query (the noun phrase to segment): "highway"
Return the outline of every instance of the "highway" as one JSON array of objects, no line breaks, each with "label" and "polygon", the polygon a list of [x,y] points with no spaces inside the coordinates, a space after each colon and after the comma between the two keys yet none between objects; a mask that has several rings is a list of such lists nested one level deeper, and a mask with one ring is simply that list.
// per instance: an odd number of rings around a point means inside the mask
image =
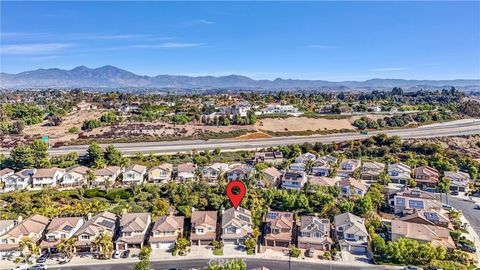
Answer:
[{"label": "highway", "polygon": [[[480,119],[468,119],[437,124],[406,129],[395,129],[369,132],[368,135],[362,135],[358,133],[340,133],[327,135],[293,136],[266,138],[245,140],[235,139],[195,140],[152,142],[126,143],[114,143],[113,145],[125,155],[133,155],[140,152],[146,154],[174,154],[180,152],[189,152],[193,150],[201,151],[206,149],[211,150],[218,148],[224,151],[251,150],[284,145],[321,142],[324,143],[339,142],[363,139],[380,133],[384,133],[390,136],[396,135],[403,139],[428,138],[480,134]],[[60,155],[72,152],[76,152],[80,154],[84,154],[89,145],[74,145],[48,149],[50,155]],[[9,151],[4,149],[0,153],[8,155]]]},{"label": "highway", "polygon": [[[294,261],[290,263],[287,261],[260,259],[249,258],[245,259],[248,270],[263,266],[270,269],[281,270],[331,270],[355,270],[370,269],[374,270],[389,269],[398,269],[398,267],[369,265],[364,264],[352,265],[344,265],[335,262],[331,264],[325,263],[314,263]],[[208,259],[191,259],[179,258],[179,260],[175,260],[152,262],[151,269],[154,270],[174,270],[203,269],[208,265],[209,261]],[[132,270],[135,263],[109,264],[105,261],[104,264],[96,265],[72,266],[51,267],[52,269],[73,270]]]}]

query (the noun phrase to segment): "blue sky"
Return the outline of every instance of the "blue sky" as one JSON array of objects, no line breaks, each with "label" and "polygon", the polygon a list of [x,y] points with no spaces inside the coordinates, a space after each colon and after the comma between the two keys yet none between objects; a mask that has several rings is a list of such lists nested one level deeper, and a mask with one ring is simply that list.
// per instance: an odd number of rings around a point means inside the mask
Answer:
[{"label": "blue sky", "polygon": [[480,2],[9,2],[1,1],[1,72],[13,73],[40,68],[71,68],[81,65],[92,67],[112,65],[143,75],[173,74],[208,75],[242,74],[258,79],[288,78],[337,80],[362,80],[374,78],[436,79],[480,79]]}]

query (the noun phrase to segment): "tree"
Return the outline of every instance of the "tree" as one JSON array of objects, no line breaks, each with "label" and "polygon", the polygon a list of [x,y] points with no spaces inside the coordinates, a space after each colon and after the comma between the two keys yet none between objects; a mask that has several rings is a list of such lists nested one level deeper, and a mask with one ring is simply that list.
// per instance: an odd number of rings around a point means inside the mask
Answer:
[{"label": "tree", "polygon": [[300,250],[300,249],[292,245],[291,246],[290,244],[289,249],[290,256],[295,258],[300,256],[301,251]]},{"label": "tree", "polygon": [[154,217],[165,216],[170,208],[170,204],[168,200],[164,198],[158,198],[153,200],[152,207],[151,211]]},{"label": "tree", "polygon": [[93,130],[95,128],[101,127],[101,122],[97,120],[91,119],[90,120],[86,120],[84,121],[82,126],[82,130],[89,131]]},{"label": "tree", "polygon": [[255,254],[256,247],[257,245],[257,241],[256,237],[252,236],[251,236],[245,240],[244,244],[246,248],[246,251],[248,255],[252,255]]},{"label": "tree", "polygon": [[151,268],[151,263],[149,259],[148,258],[146,259],[141,260],[137,263],[136,263],[133,269],[136,270],[150,270]]},{"label": "tree", "polygon": [[107,232],[103,232],[97,236],[93,241],[92,243],[92,247],[98,252],[98,258],[101,259],[109,259],[114,248],[114,246],[112,240],[112,236]]},{"label": "tree", "polygon": [[99,144],[95,142],[94,142],[87,148],[86,160],[89,165],[97,168],[101,168],[105,166],[105,162],[104,155],[103,151]]},{"label": "tree", "polygon": [[77,237],[72,237],[70,238],[62,238],[59,243],[57,247],[58,251],[65,254],[69,257],[70,257],[73,255],[75,248],[75,244],[77,240]]},{"label": "tree", "polygon": [[[26,258],[32,255],[35,255],[40,253],[40,249],[30,238],[26,237],[25,237],[21,239],[19,243],[19,248],[22,253],[22,255]],[[24,250],[26,250],[30,253],[28,254],[23,254]]]},{"label": "tree", "polygon": [[190,242],[185,238],[181,237],[176,240],[173,252],[174,256],[175,255],[185,256],[187,253],[188,252],[187,247],[189,246]]},{"label": "tree", "polygon": [[111,165],[120,166],[124,166],[126,162],[125,158],[122,156],[121,152],[112,145],[108,145],[105,150],[104,156],[106,163],[106,164]]}]

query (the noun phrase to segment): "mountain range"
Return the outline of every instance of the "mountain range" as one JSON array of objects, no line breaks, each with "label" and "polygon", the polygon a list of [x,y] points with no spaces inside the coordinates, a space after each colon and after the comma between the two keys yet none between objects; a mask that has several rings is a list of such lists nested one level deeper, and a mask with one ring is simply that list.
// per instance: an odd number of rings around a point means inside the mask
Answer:
[{"label": "mountain range", "polygon": [[375,89],[401,87],[406,89],[417,88],[437,88],[454,86],[466,90],[480,90],[480,80],[415,80],[393,79],[372,79],[364,81],[346,81],[336,82],[321,80],[307,80],[285,79],[278,78],[274,80],[255,80],[246,76],[237,75],[219,76],[195,76],[173,75],[143,76],[112,66],[109,65],[97,68],[88,68],[84,66],[79,66],[70,70],[66,70],[55,68],[27,71],[15,74],[0,73],[0,87],[4,89],[41,88],[77,88],[81,87],[92,88],[105,88],[109,89],[120,88],[143,88],[214,89],[316,89]]}]

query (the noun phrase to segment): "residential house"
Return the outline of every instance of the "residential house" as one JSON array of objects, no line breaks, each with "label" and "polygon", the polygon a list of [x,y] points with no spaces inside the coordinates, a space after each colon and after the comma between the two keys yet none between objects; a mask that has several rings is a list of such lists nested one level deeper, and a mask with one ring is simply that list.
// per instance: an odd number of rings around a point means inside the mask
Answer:
[{"label": "residential house", "polygon": [[282,188],[289,189],[297,189],[297,190],[301,189],[306,182],[307,182],[307,178],[305,172],[295,171],[288,171],[283,174],[282,181]]},{"label": "residential house", "polygon": [[191,221],[191,227],[190,240],[192,245],[211,245],[212,241],[216,239],[217,215],[217,211],[200,211],[192,210]]},{"label": "residential house", "polygon": [[271,211],[270,209],[267,214],[266,219],[266,223],[264,241],[264,246],[276,247],[280,247],[287,248],[293,243],[294,223],[294,214],[290,212]]},{"label": "residential house", "polygon": [[136,164],[130,166],[126,168],[124,173],[123,174],[122,184],[125,185],[142,185],[146,177],[147,169],[145,166],[141,165],[136,165]]},{"label": "residential house", "polygon": [[157,166],[153,167],[148,170],[148,181],[154,183],[162,183],[162,184],[166,183],[172,179],[173,165],[169,163],[164,163]]},{"label": "residential house", "polygon": [[307,249],[311,248],[316,250],[320,250],[329,251],[333,242],[330,236],[331,228],[330,219],[322,219],[316,216],[301,216],[300,219],[298,238],[298,247],[303,249]]},{"label": "residential house", "polygon": [[276,187],[280,183],[282,174],[279,170],[274,167],[270,167],[263,170],[262,173],[264,177],[263,181],[259,181],[261,182],[257,183],[258,185],[263,187],[267,186],[272,187]]},{"label": "residential house", "polygon": [[437,226],[446,228],[450,228],[451,223],[450,222],[449,218],[445,215],[439,210],[421,210],[413,213],[400,218],[401,221],[405,221],[406,222]]},{"label": "residential house", "polygon": [[362,166],[361,177],[362,180],[374,181],[378,181],[380,179],[380,175],[385,169],[385,165],[384,163],[376,162],[364,162]]},{"label": "residential house", "polygon": [[182,164],[179,164],[177,167],[177,181],[182,182],[191,181],[195,180],[195,174],[196,166],[192,163],[186,163]]},{"label": "residential house", "polygon": [[5,178],[4,179],[4,191],[7,192],[17,190],[22,190],[26,189],[31,186],[32,182],[32,177],[36,170],[34,169],[26,169],[19,171],[14,174],[10,174]]},{"label": "residential house", "polygon": [[57,247],[61,240],[62,239],[68,238],[72,237],[85,222],[85,220],[81,217],[57,217],[52,219],[46,230],[45,236],[45,240],[40,243],[40,248],[42,251],[45,250],[51,253],[55,253],[57,251]]},{"label": "residential house", "polygon": [[394,241],[400,238],[406,238],[415,240],[421,243],[430,243],[434,247],[443,247],[447,249],[451,250],[456,248],[455,244],[452,238],[451,238],[449,229],[437,226],[432,225],[428,225],[417,223],[412,223],[399,220],[393,220],[391,226],[391,239]]},{"label": "residential house", "polygon": [[14,170],[9,168],[5,168],[1,170],[0,171],[0,182],[5,182],[5,179],[10,176],[14,174]]},{"label": "residential house", "polygon": [[247,180],[248,178],[252,176],[254,171],[252,167],[244,164],[235,164],[230,166],[229,170],[227,172],[227,177],[228,181],[238,180],[243,181]]},{"label": "residential house", "polygon": [[249,210],[239,207],[236,209],[232,207],[222,212],[222,220],[221,225],[222,231],[222,235],[221,237],[225,245],[233,244],[236,245],[242,245],[246,239],[250,237],[253,233],[251,212]]},{"label": "residential house", "polygon": [[32,177],[32,181],[33,189],[39,189],[51,187],[53,188],[57,186],[57,185],[61,180],[65,172],[63,169],[55,168],[43,168],[35,170],[35,171]]},{"label": "residential house", "polygon": [[284,160],[283,153],[280,151],[275,151],[271,152],[256,152],[254,158],[254,162],[257,163],[261,162],[265,163],[278,164],[283,162]]},{"label": "residential house", "polygon": [[304,172],[307,170],[307,165],[304,163],[294,163],[290,164],[288,169],[291,171]]},{"label": "residential house", "polygon": [[467,173],[459,171],[455,172],[456,171],[445,171],[444,174],[444,178],[450,180],[450,190],[453,191],[462,192],[466,192],[468,189],[468,185],[471,181],[470,175]]},{"label": "residential house", "polygon": [[5,254],[10,254],[8,253],[19,251],[19,244],[22,239],[27,238],[31,241],[36,244],[40,241],[47,226],[50,220],[47,217],[36,214],[24,220],[19,220],[18,224],[17,224],[7,232],[0,236],[0,253]]},{"label": "residential house", "polygon": [[225,163],[215,163],[213,164],[202,168],[201,173],[202,179],[206,180],[211,183],[216,183],[219,177],[223,175],[228,169],[229,165]]},{"label": "residential house", "polygon": [[17,221],[15,220],[0,220],[0,236],[4,235],[6,233],[12,229],[17,223]]},{"label": "residential house", "polygon": [[157,249],[170,250],[174,248],[177,238],[184,236],[183,235],[184,221],[185,217],[181,216],[165,215],[157,218],[154,224],[150,235],[149,242],[152,249]]},{"label": "residential house", "polygon": [[94,171],[95,178],[91,184],[94,187],[105,188],[110,186],[114,184],[116,180],[122,172],[122,168],[117,166],[109,166],[107,167],[102,169],[98,169]]},{"label": "residential house", "polygon": [[296,158],[295,159],[295,163],[301,163],[308,164],[310,162],[314,162],[316,159],[316,155],[312,153],[307,152],[307,153],[302,154]]},{"label": "residential house", "polygon": [[439,172],[435,169],[431,167],[427,166],[421,166],[414,169],[414,178],[416,182],[418,187],[422,189],[429,188],[436,188],[437,185],[439,181]]},{"label": "residential house", "polygon": [[366,254],[368,249],[368,232],[365,226],[363,218],[357,216],[347,212],[338,215],[334,217],[336,236],[338,240],[340,247],[342,251],[348,251],[352,253],[361,254]]},{"label": "residential house", "polygon": [[416,189],[405,188],[401,190],[394,193],[389,196],[389,202],[391,206],[393,206],[395,214],[408,214],[412,213],[416,211],[424,210],[441,209],[442,205],[436,198],[433,194],[423,191]]},{"label": "residential house", "polygon": [[106,233],[112,236],[112,239],[115,235],[115,231],[117,222],[117,218],[115,214],[106,211],[101,213],[100,213],[93,217],[87,219],[87,220],[74,235],[77,237],[77,241],[75,245],[76,252],[93,252],[94,250],[92,246],[94,239],[103,233]]},{"label": "residential house", "polygon": [[337,178],[333,178],[320,176],[310,176],[308,180],[310,184],[315,185],[322,186],[326,186],[331,187],[338,186],[339,181],[341,181]]},{"label": "residential house", "polygon": [[313,163],[311,174],[315,176],[329,176],[332,169],[331,164],[325,157],[319,157],[319,158],[315,160],[314,165]]},{"label": "residential house", "polygon": [[361,165],[361,161],[356,159],[348,159],[341,162],[339,168],[337,172],[337,176],[342,177],[348,177],[352,176],[355,171],[355,170],[359,169]]},{"label": "residential house", "polygon": [[89,169],[87,167],[83,166],[76,166],[68,170],[68,172],[64,174],[63,179],[61,183],[62,188],[73,187],[79,187],[85,185],[87,182],[86,176]]},{"label": "residential house", "polygon": [[270,104],[265,108],[257,114],[286,114],[296,116],[298,116],[304,114],[297,109],[294,105],[271,104]]},{"label": "residential house", "polygon": [[408,182],[411,178],[411,167],[403,163],[397,163],[393,164],[389,164],[387,170],[388,176],[389,176],[392,183],[404,184],[408,184]]},{"label": "residential house", "polygon": [[141,249],[145,242],[148,237],[148,230],[150,226],[151,222],[151,217],[149,213],[126,213],[121,216],[120,222],[120,231],[119,238],[115,241],[116,249],[118,250]]},{"label": "residential house", "polygon": [[345,197],[358,196],[364,196],[366,193],[368,188],[367,187],[362,181],[349,177],[350,178],[345,178],[339,181],[340,193],[340,195]]}]

